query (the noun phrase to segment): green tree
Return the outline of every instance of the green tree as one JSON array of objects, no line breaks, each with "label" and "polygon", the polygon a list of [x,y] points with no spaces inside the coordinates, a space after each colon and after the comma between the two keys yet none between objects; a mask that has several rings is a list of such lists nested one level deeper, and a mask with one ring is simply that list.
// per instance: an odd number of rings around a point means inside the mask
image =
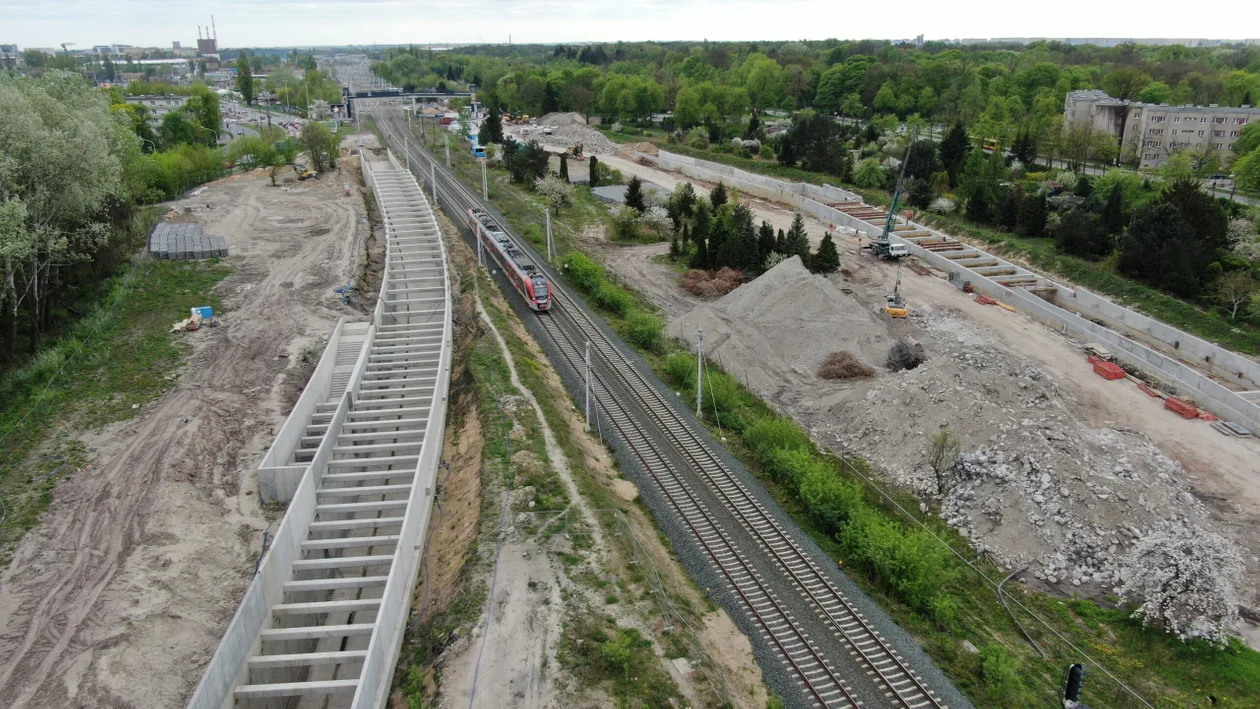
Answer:
[{"label": "green tree", "polygon": [[1030,193],[1025,195],[1021,204],[1015,230],[1020,234],[1028,237],[1039,237],[1044,236],[1047,217],[1046,197],[1040,193]]},{"label": "green tree", "polygon": [[1236,319],[1238,311],[1243,305],[1249,302],[1257,290],[1257,283],[1248,270],[1236,270],[1224,275],[1217,284],[1216,298],[1225,308],[1229,309],[1231,319]]},{"label": "green tree", "polygon": [[253,76],[249,59],[245,51],[242,50],[239,55],[236,64],[237,73],[236,82],[237,89],[241,94],[247,104],[252,104],[255,96],[254,89]]},{"label": "green tree", "polygon": [[1111,96],[1121,100],[1136,99],[1142,90],[1146,88],[1151,82],[1151,76],[1133,67],[1123,67],[1112,72],[1105,77],[1102,82],[1103,90]]},{"label": "green tree", "polygon": [[1101,224],[1108,234],[1117,235],[1122,232],[1126,219],[1124,196],[1122,185],[1118,182],[1113,185],[1105,203],[1101,216]]},{"label": "green tree", "polygon": [[1089,259],[1099,259],[1109,254],[1112,249],[1112,240],[1096,215],[1084,209],[1073,209],[1062,215],[1059,225],[1056,230],[1055,236],[1061,248],[1067,253]]},{"label": "green tree", "polygon": [[1157,203],[1140,210],[1120,240],[1118,268],[1124,273],[1143,279],[1155,286],[1183,296],[1197,295],[1202,288],[1200,274],[1205,271],[1213,255],[1201,248],[1194,229],[1185,219],[1177,207],[1170,203]]},{"label": "green tree", "polygon": [[967,198],[965,215],[968,221],[977,224],[988,222],[991,216],[992,207],[991,194],[988,190],[979,190]]},{"label": "green tree", "polygon": [[801,257],[803,263],[808,264],[810,253],[810,245],[803,217],[800,212],[795,212],[791,226],[785,236],[782,252],[787,256],[797,255]]},{"label": "green tree", "polygon": [[1240,136],[1234,144],[1235,155],[1244,156],[1260,148],[1260,121],[1253,121],[1241,129]]},{"label": "green tree", "polygon": [[1021,190],[1017,187],[1005,191],[997,205],[997,222],[1000,229],[1013,231],[1017,225],[1019,212],[1023,202],[1023,195]]},{"label": "green tree", "polygon": [[498,144],[502,144],[504,140],[501,115],[497,107],[491,107],[487,116],[480,127],[479,134],[479,140],[483,145]]},{"label": "green tree", "polygon": [[727,189],[723,182],[719,181],[715,187],[711,191],[709,198],[710,205],[715,212],[727,203],[729,198]]},{"label": "green tree", "polygon": [[559,160],[559,176],[564,182],[568,183],[570,180],[567,160],[567,156],[565,154],[561,154]]},{"label": "green tree", "polygon": [[309,121],[304,124],[298,139],[297,143],[307,155],[311,165],[311,169],[321,173],[331,166],[337,154],[337,146],[335,137],[321,123],[314,121]]},{"label": "green tree", "polygon": [[766,256],[775,251],[776,242],[774,229],[768,222],[763,220],[758,231],[759,263],[763,263]]},{"label": "green tree", "polygon": [[896,111],[898,104],[895,90],[892,81],[888,81],[883,84],[875,95],[873,102],[873,106],[876,111],[882,113],[891,113]]},{"label": "green tree", "polygon": [[859,161],[853,170],[853,183],[860,187],[873,188],[884,187],[886,179],[884,171],[877,158],[871,157]]},{"label": "green tree", "polygon": [[1142,89],[1138,95],[1138,100],[1147,103],[1159,104],[1164,103],[1168,103],[1172,100],[1173,94],[1172,88],[1162,81],[1154,81]]},{"label": "green tree", "polygon": [[1228,215],[1212,196],[1203,190],[1198,182],[1192,179],[1182,179],[1173,183],[1162,192],[1158,200],[1159,204],[1169,204],[1177,208],[1186,223],[1192,227],[1200,243],[1200,248],[1210,255],[1214,254],[1217,249],[1227,248]]},{"label": "green tree", "polygon": [[822,274],[834,273],[840,266],[840,260],[837,248],[829,230],[824,235],[816,253],[810,258],[809,262],[811,271]]},{"label": "green tree", "polygon": [[595,187],[599,186],[599,173],[600,165],[596,156],[592,155],[589,160],[588,173],[589,187]]},{"label": "green tree", "polygon": [[642,189],[642,181],[636,176],[632,176],[628,183],[623,201],[625,205],[632,208],[636,211],[641,214],[646,210],[646,204],[644,195]]},{"label": "green tree", "polygon": [[959,176],[963,170],[964,164],[971,152],[971,144],[966,131],[961,122],[956,122],[946,134],[939,147],[940,159],[950,178],[950,185],[955,187],[959,186]]}]

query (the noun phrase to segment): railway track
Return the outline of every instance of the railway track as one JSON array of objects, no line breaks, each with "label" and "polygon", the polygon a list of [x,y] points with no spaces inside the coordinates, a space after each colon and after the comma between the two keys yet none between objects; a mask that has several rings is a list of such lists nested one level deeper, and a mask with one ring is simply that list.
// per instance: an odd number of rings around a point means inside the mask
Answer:
[{"label": "railway track", "polygon": [[[551,312],[537,315],[539,323],[579,379],[586,368],[581,350],[588,341],[593,351],[591,385],[605,416],[652,479],[713,566],[728,583],[771,647],[779,654],[815,705],[829,707],[862,706],[807,632],[804,624],[793,616],[679,472],[679,467],[691,468],[794,591],[882,694],[887,706],[909,709],[946,708],[919,676],[821,570],[813,559],[763,506],[648,378],[623,354],[610,337],[553,276],[553,296],[557,305]],[[438,170],[438,190],[452,204],[462,209],[483,204],[445,170]],[[397,117],[384,119],[388,131],[395,136],[407,129]],[[434,159],[417,145],[409,147],[419,166]]]}]

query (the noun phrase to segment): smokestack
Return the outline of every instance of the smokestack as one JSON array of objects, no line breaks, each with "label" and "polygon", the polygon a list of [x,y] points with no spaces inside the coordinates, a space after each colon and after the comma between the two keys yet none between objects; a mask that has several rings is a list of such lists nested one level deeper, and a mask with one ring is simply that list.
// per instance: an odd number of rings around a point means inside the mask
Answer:
[{"label": "smokestack", "polygon": [[199,42],[202,38],[201,26],[198,26],[198,36]]},{"label": "smokestack", "polygon": [[214,21],[214,17],[212,14],[212,28],[214,28],[214,32],[213,39],[217,40],[217,28]]}]

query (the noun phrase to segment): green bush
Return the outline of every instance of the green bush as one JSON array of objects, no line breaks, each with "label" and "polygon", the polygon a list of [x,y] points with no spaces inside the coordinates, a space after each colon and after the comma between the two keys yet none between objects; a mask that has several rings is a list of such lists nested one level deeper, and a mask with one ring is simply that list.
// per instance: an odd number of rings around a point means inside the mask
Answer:
[{"label": "green bush", "polygon": [[545,246],[545,236],[542,229],[537,225],[531,224],[526,226],[522,230],[522,234],[530,243],[541,247]]},{"label": "green bush", "polygon": [[646,314],[636,314],[630,318],[627,333],[628,338],[633,345],[644,350],[659,353],[663,350],[664,342],[664,322],[659,318]]},{"label": "green bush", "polygon": [[826,530],[833,533],[864,509],[862,490],[857,484],[840,477],[832,466],[823,461],[815,461],[800,481],[799,492],[800,497],[807,506],[812,517]]},{"label": "green bush", "polygon": [[731,376],[719,371],[709,371],[706,364],[704,399],[703,410],[708,414],[716,413],[716,417],[720,425],[740,430],[744,427],[739,413],[748,403],[741,384]]},{"label": "green bush", "polygon": [[1019,660],[998,645],[988,645],[980,652],[981,674],[987,694],[993,699],[1006,705],[1013,703],[1020,698],[1021,690]]},{"label": "green bush", "polygon": [[778,416],[766,416],[750,424],[743,432],[743,440],[764,459],[775,449],[794,449],[812,452],[814,447],[807,435],[792,420]]},{"label": "green bush", "polygon": [[626,316],[634,306],[633,298],[628,292],[616,285],[605,281],[600,283],[593,296],[596,303],[601,307],[621,317]]},{"label": "green bush", "polygon": [[907,532],[897,524],[871,513],[862,512],[851,517],[842,527],[838,537],[858,565],[892,590],[905,604],[930,617],[934,602],[943,587],[953,582],[959,573],[949,562],[948,553],[930,535],[920,532]]},{"label": "green bush", "polygon": [[801,481],[814,467],[816,461],[813,453],[807,449],[801,448],[774,448],[764,457],[764,467],[768,473],[782,484],[790,486],[791,491],[799,491]]},{"label": "green bush", "polygon": [[604,281],[603,268],[581,252],[574,251],[565,256],[564,266],[565,272],[574,285],[584,292],[592,294],[599,290]]},{"label": "green bush", "polygon": [[675,386],[690,392],[694,392],[697,370],[696,356],[686,353],[675,353],[666,359],[664,368],[668,380]]},{"label": "green bush", "polygon": [[769,160],[773,160],[776,156],[773,148],[769,144],[763,143],[759,150],[759,154],[762,159]]}]

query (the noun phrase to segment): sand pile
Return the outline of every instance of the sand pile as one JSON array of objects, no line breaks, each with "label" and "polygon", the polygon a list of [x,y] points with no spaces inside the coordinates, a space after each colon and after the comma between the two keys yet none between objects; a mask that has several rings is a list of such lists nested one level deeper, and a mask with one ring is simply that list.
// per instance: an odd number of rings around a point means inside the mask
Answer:
[{"label": "sand pile", "polygon": [[654,156],[658,155],[659,151],[658,147],[654,143],[648,142],[640,142],[636,143],[630,143],[619,146],[615,154],[619,157],[629,160],[634,161],[638,159],[637,153],[641,153]]},{"label": "sand pile", "polygon": [[883,362],[893,341],[876,315],[834,286],[826,277],[809,273],[797,256],[780,263],[755,280],[740,287],[715,302],[702,304],[670,325],[670,334],[694,346],[698,327],[704,329],[705,352],[763,396],[771,395],[783,387],[807,386],[818,381],[816,373],[828,355],[843,349],[854,353],[861,362],[872,366]]}]

